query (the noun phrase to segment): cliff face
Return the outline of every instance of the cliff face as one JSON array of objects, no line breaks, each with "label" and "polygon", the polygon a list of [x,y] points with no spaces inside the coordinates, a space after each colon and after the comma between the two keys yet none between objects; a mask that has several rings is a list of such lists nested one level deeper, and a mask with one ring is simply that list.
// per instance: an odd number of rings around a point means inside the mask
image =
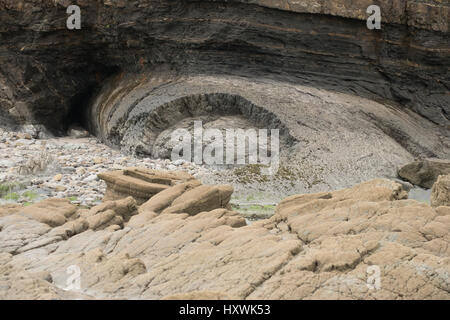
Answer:
[{"label": "cliff face", "polygon": [[[0,121],[42,123],[55,130],[61,130],[72,121],[85,121],[87,101],[104,85],[105,79],[125,73],[141,74],[151,78],[151,71],[156,68],[164,70],[169,74],[210,75],[231,74],[250,78],[265,78],[352,94],[377,100],[393,102],[409,108],[439,125],[449,126],[450,102],[449,89],[450,42],[448,34],[450,6],[448,1],[376,1],[382,8],[383,25],[381,31],[367,30],[365,20],[368,16],[365,11],[372,1],[339,0],[294,1],[268,0],[244,1],[165,1],[142,0],[136,1],[112,0],[99,1],[37,0],[17,1],[9,0],[0,2]],[[77,3],[82,9],[82,30],[71,31],[66,29],[66,6]]]}]

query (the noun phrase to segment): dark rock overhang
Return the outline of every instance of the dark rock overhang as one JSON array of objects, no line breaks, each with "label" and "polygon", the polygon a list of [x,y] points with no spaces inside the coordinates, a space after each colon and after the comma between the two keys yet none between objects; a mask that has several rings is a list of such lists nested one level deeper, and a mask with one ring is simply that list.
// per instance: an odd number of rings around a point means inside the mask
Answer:
[{"label": "dark rock overhang", "polygon": [[448,126],[450,110],[449,82],[450,48],[448,33],[449,4],[432,1],[379,1],[383,11],[383,26],[381,30],[368,30],[365,21],[367,4],[360,1],[317,1],[305,6],[292,4],[288,1],[141,1],[75,1],[82,9],[82,29],[70,31],[66,27],[66,7],[70,1],[31,1],[0,1],[0,85],[0,107],[18,122],[42,123],[55,130],[62,130],[73,118],[82,119],[90,97],[95,95],[106,79],[122,72],[143,74],[157,66],[166,66],[168,72],[191,74],[238,74],[245,77],[263,77],[348,93],[406,106],[437,124]]}]

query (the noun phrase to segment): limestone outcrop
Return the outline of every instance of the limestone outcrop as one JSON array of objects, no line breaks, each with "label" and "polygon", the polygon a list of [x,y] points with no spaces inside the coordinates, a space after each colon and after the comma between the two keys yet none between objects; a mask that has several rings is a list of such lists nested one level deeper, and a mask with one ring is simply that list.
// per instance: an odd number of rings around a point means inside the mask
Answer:
[{"label": "limestone outcrop", "polygon": [[[102,204],[89,210],[77,209],[74,219],[57,228],[39,221],[39,216],[26,216],[10,206],[3,209],[0,215],[0,295],[1,299],[24,298],[42,299],[101,298],[165,299],[450,299],[450,206],[431,207],[421,202],[409,200],[401,184],[385,179],[376,179],[338,191],[296,195],[287,198],[278,205],[273,217],[248,224],[237,212],[221,207],[231,191],[226,187],[205,187],[192,181],[172,186],[162,191],[137,208],[136,202],[131,197]],[[62,291],[70,285],[68,267],[80,268],[81,288]],[[123,220],[109,219],[111,211]],[[181,198],[187,205],[180,207]],[[200,204],[195,207],[188,199]],[[96,217],[104,223],[90,218]]]}]

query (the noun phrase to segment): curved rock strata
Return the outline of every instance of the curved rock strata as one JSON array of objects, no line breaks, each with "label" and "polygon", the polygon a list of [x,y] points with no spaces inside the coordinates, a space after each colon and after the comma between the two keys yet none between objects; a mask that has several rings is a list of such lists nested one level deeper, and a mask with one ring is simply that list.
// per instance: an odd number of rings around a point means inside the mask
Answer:
[{"label": "curved rock strata", "polygon": [[[168,139],[162,141],[160,136],[167,136],[177,128],[193,124],[195,120],[202,120],[205,128],[215,124],[219,129],[239,127],[240,122],[248,125],[242,129],[253,128],[280,129],[280,166],[289,168],[281,171],[274,179],[287,176],[296,192],[305,192],[310,189],[323,190],[346,187],[364,180],[379,177],[397,177],[397,168],[410,162],[416,157],[431,157],[448,158],[450,154],[450,137],[448,131],[406,109],[350,95],[264,78],[249,78],[233,75],[217,75],[213,76],[197,75],[170,76],[157,70],[147,76],[123,75],[109,82],[94,101],[89,116],[91,130],[104,141],[124,151],[144,156],[170,156],[170,151],[157,152],[169,146]],[[273,181],[271,177],[260,177],[271,188],[279,183]],[[254,188],[267,189],[262,182]],[[223,176],[236,177],[235,172]]]},{"label": "curved rock strata", "polygon": [[[0,216],[0,298],[129,298],[144,299],[213,297],[223,299],[450,299],[450,253],[449,249],[450,207],[441,206],[434,208],[413,200],[406,200],[407,194],[398,183],[383,179],[377,179],[340,191],[292,196],[279,203],[274,217],[247,225],[244,219],[237,213],[221,207],[221,201],[211,202],[206,212],[202,206],[191,212],[176,209],[178,200],[187,197],[199,204],[204,198],[202,192],[194,191],[201,187],[183,188],[179,184],[159,193],[137,209],[132,197],[116,201],[108,201],[90,210],[78,209],[68,222],[53,228],[45,221],[36,220],[37,216],[24,216],[22,207],[8,208]],[[81,271],[81,288],[61,291],[68,286],[69,266],[77,266]],[[370,267],[380,271],[380,286],[376,285],[368,280]]]},{"label": "curved rock strata", "polygon": [[104,85],[103,81],[112,75],[127,72],[142,74],[149,68],[162,67],[167,73],[183,70],[188,74],[206,74],[210,75],[236,73],[251,78],[259,76],[383,100],[389,100],[408,107],[437,124],[448,126],[449,104],[449,39],[448,35],[449,1],[422,0],[418,1],[378,1],[383,11],[383,27],[381,31],[368,30],[364,21],[368,15],[364,12],[372,2],[346,0],[286,1],[276,0],[240,1],[182,1],[178,2],[149,0],[129,1],[75,1],[82,9],[82,30],[72,31],[66,29],[66,7],[70,2],[63,0],[0,0],[1,38],[0,100],[2,112],[20,122],[42,123],[54,129],[62,129],[70,119],[80,118],[87,97]]}]

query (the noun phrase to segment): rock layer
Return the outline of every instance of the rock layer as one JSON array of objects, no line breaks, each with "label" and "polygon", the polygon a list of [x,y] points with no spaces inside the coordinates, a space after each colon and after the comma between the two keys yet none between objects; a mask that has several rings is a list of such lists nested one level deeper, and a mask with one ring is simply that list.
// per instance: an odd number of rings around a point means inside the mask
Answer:
[{"label": "rock layer", "polygon": [[[347,0],[287,1],[276,0],[238,1],[185,1],[174,3],[170,1],[141,0],[136,2],[118,1],[75,1],[82,9],[82,30],[67,31],[66,24],[68,1],[39,0],[2,0],[0,4],[1,34],[1,113],[20,122],[42,123],[57,130],[75,119],[81,119],[86,98],[104,85],[103,80],[126,70],[147,77],[142,71],[160,66],[166,73],[205,74],[211,75],[237,73],[251,78],[261,76],[379,99],[387,99],[407,106],[436,123],[448,126],[448,88],[449,44],[448,29],[449,1],[391,1],[385,0],[377,2],[382,7],[383,27],[381,31],[367,30],[365,20],[368,15],[364,12],[372,2]],[[115,92],[122,96],[127,89],[120,89]]]},{"label": "rock layer", "polygon": [[106,192],[104,197],[104,201],[121,199],[131,195],[141,204],[160,192],[167,189],[175,184],[184,182],[189,180],[193,180],[192,176],[182,171],[173,173],[141,168],[125,168],[127,169],[103,173],[99,174],[98,177],[106,182],[107,186]]}]

